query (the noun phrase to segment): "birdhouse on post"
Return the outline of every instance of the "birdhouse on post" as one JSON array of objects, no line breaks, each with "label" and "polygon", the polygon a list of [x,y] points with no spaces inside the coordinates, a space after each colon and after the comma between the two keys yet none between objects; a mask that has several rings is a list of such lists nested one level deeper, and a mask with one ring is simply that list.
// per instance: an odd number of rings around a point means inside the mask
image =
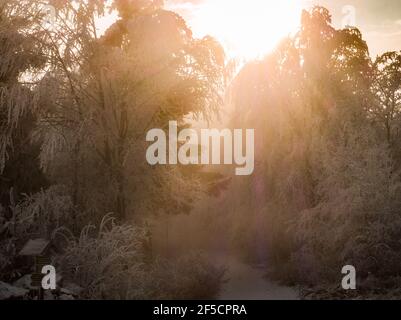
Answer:
[{"label": "birdhouse on post", "polygon": [[38,299],[43,300],[43,295],[42,280],[44,276],[42,273],[42,268],[47,265],[51,265],[51,260],[49,254],[48,254],[50,246],[50,241],[43,239],[37,239],[33,240],[29,240],[22,249],[18,255],[23,256],[33,259],[34,265],[34,272],[31,277],[31,285],[38,288]]}]

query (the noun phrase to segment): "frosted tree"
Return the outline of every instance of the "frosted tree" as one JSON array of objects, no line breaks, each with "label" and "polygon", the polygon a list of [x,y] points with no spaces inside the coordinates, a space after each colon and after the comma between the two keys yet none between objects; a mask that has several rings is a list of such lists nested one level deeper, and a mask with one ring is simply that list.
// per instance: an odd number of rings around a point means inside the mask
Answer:
[{"label": "frosted tree", "polygon": [[374,97],[370,111],[375,121],[376,121],[385,129],[385,137],[390,145],[396,144],[399,133],[401,114],[401,53],[397,52],[389,52],[377,57],[377,58],[374,64],[374,80],[372,84],[372,89]]},{"label": "frosted tree", "polygon": [[[104,8],[104,1],[67,1],[60,4],[57,24],[53,31],[48,32],[46,40],[50,45],[50,54],[49,70],[42,82],[40,98],[46,106],[43,110],[36,136],[44,141],[42,152],[42,164],[50,173],[58,167],[58,180],[62,181],[64,175],[67,184],[71,185],[76,203],[84,202],[87,207],[93,208],[102,207],[118,213],[121,220],[128,217],[128,210],[156,212],[170,203],[173,211],[177,212],[189,206],[186,197],[196,183],[189,183],[180,167],[150,168],[145,162],[145,139],[147,130],[153,127],[165,128],[169,119],[176,120],[185,127],[185,116],[203,116],[207,118],[219,109],[224,83],[225,61],[224,52],[218,43],[211,38],[195,39],[182,18],[175,13],[164,10],[158,1],[113,1],[111,8]],[[117,10],[120,17],[103,36],[99,36],[96,26],[97,19],[105,13],[105,9]],[[183,185],[175,196],[167,180]],[[74,180],[68,181],[72,169]],[[64,169],[59,163],[65,163]]]},{"label": "frosted tree", "polygon": [[29,113],[33,113],[38,101],[33,93],[31,88],[35,86],[35,71],[40,70],[43,66],[45,61],[42,43],[36,40],[41,36],[42,32],[40,26],[43,16],[40,10],[40,6],[32,1],[26,1],[0,0],[0,47],[0,173],[4,170],[7,159],[13,147],[13,139],[20,120]]}]

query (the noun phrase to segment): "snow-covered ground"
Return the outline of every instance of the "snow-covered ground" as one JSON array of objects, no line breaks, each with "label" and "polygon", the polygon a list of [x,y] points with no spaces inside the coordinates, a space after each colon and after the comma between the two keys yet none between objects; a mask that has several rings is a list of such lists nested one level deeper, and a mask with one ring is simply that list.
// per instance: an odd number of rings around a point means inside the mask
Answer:
[{"label": "snow-covered ground", "polygon": [[226,277],[228,280],[223,287],[220,296],[220,300],[299,300],[299,295],[296,289],[279,285],[269,280],[265,277],[266,269],[264,266],[252,266],[244,263],[233,257],[220,257],[219,262],[227,267]]}]

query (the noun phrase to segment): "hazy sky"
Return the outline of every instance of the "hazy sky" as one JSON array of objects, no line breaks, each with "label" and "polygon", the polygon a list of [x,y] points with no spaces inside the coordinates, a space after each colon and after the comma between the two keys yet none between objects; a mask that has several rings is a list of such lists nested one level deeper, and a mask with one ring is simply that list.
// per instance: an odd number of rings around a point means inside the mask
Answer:
[{"label": "hazy sky", "polygon": [[[198,37],[209,33],[217,38],[236,55],[250,55],[239,47],[252,46],[260,50],[270,50],[277,40],[294,29],[294,23],[299,23],[299,13],[302,7],[318,4],[325,6],[332,12],[334,24],[338,27],[342,26],[345,14],[343,12],[344,6],[354,6],[356,26],[363,32],[364,39],[368,42],[372,56],[391,50],[401,50],[401,0],[320,0],[316,1],[310,0],[166,0],[168,7],[179,12],[187,21]],[[264,46],[258,45],[254,39],[253,43],[245,34],[238,35],[244,27],[247,34],[255,29],[255,38],[260,42],[262,36],[272,43]],[[232,7],[226,11],[221,8]],[[267,12],[265,19],[263,12]],[[265,21],[270,20],[270,24]],[[246,18],[241,19],[242,15]]]}]

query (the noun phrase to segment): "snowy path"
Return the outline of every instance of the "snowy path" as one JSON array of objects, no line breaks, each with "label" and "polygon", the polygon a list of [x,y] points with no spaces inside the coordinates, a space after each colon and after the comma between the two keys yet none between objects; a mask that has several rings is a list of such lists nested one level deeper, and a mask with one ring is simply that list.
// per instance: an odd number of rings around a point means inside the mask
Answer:
[{"label": "snowy path", "polygon": [[265,268],[261,267],[254,267],[241,262],[234,258],[227,258],[221,261],[227,266],[228,270],[226,276],[228,282],[223,287],[220,296],[220,300],[298,300],[299,298],[297,290],[293,288],[281,286],[270,281],[265,276]]}]

